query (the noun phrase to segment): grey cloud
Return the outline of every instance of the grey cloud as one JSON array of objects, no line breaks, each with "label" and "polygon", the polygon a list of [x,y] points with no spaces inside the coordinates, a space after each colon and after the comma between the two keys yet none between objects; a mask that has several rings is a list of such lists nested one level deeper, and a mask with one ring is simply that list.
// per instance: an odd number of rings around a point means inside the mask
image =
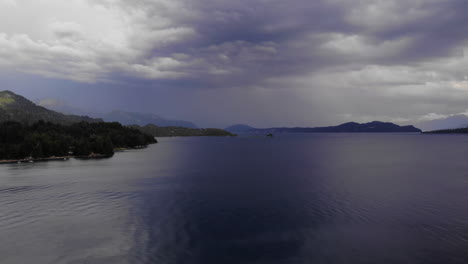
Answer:
[{"label": "grey cloud", "polygon": [[[67,79],[82,82],[116,82],[156,88],[181,89],[192,88],[193,97],[200,101],[207,92],[213,92],[220,103],[225,95],[233,112],[243,112],[234,107],[248,96],[245,109],[265,108],[266,113],[272,112],[282,100],[295,106],[288,113],[283,113],[282,118],[294,119],[292,113],[315,113],[301,119],[308,123],[338,122],[348,118],[364,119],[373,117],[394,118],[416,117],[429,113],[458,113],[464,111],[464,101],[468,99],[467,60],[463,56],[467,45],[468,3],[462,0],[367,0],[355,1],[341,0],[291,1],[269,0],[138,0],[134,1],[114,0],[87,1],[89,6],[110,17],[109,21],[115,21],[103,30],[103,36],[90,33],[90,26],[82,21],[57,21],[48,29],[53,37],[40,39],[37,32],[0,33],[0,64],[46,77]],[[271,104],[261,103],[264,97],[270,98]],[[285,90],[298,95],[287,97]]]},{"label": "grey cloud", "polygon": [[[216,81],[222,76],[233,85],[240,85],[249,82],[259,82],[271,76],[296,74],[313,72],[336,66],[363,67],[370,64],[393,65],[402,65],[449,55],[460,55],[452,51],[460,48],[468,34],[463,26],[468,16],[464,12],[468,4],[457,0],[441,1],[340,1],[336,0],[302,1],[278,1],[274,0],[240,1],[185,0],[173,1],[158,0],[120,1],[101,0],[93,3],[102,5],[108,9],[122,15],[127,27],[123,44],[117,46],[103,40],[86,39],[86,32],[81,32],[80,25],[72,22],[57,22],[52,30],[61,42],[43,42],[29,38],[30,45],[43,46],[34,50],[38,53],[47,54],[51,62],[62,62],[63,56],[74,56],[66,75],[53,67],[48,70],[40,63],[31,60],[28,66],[37,72],[44,71],[48,73],[79,80],[84,78],[74,78],[73,74],[94,76],[91,71],[96,72],[96,68],[83,69],[83,61],[94,63],[103,70],[95,76],[96,81],[104,80],[109,72],[120,71],[126,76],[151,79],[191,78]],[[24,42],[16,43],[17,36],[4,36],[2,40],[10,42],[8,53],[24,53]],[[231,82],[244,76],[239,84]],[[67,42],[63,39],[72,39],[80,43]]]}]

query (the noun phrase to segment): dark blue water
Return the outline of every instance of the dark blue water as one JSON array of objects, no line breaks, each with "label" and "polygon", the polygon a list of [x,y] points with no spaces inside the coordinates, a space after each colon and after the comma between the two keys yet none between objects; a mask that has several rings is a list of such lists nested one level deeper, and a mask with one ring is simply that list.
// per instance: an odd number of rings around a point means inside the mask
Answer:
[{"label": "dark blue water", "polygon": [[308,135],[279,135],[274,138],[178,138],[160,139],[160,143],[147,149],[123,152],[110,159],[98,160],[5,165],[0,167],[0,263],[185,263],[189,264],[240,263],[468,263],[468,136],[449,135],[382,134],[312,134]]}]

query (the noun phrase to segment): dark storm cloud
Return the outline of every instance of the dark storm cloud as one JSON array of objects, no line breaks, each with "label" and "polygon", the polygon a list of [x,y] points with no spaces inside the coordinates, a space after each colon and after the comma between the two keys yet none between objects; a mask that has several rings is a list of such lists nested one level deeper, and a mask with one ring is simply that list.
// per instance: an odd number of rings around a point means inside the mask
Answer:
[{"label": "dark storm cloud", "polygon": [[[82,0],[64,5],[63,1],[48,0],[49,6],[40,7],[33,0],[11,1],[10,5],[0,10],[0,66],[51,78],[66,79],[78,82],[128,85],[128,94],[136,91],[164,91],[164,96],[174,99],[184,95],[181,91],[188,90],[192,99],[184,99],[184,104],[198,109],[199,116],[192,118],[201,120],[211,112],[197,106],[209,104],[234,111],[226,114],[232,122],[241,121],[253,111],[258,115],[249,120],[290,120],[297,125],[304,123],[326,124],[355,119],[391,119],[414,118],[436,111],[442,114],[466,111],[463,101],[468,99],[468,61],[464,56],[468,35],[468,2],[460,0],[318,0],[314,1],[246,0],[233,1],[221,0]],[[44,18],[26,26],[21,18],[22,14],[41,8]],[[267,116],[279,103],[286,106],[278,116]],[[62,10],[63,16],[49,10]],[[50,17],[59,16],[49,24]],[[75,5],[72,12],[68,5]]]},{"label": "dark storm cloud", "polygon": [[466,40],[468,33],[465,29],[468,3],[460,1],[298,1],[224,1],[198,0],[200,1],[179,1],[179,12],[168,11],[167,7],[163,8],[152,1],[139,1],[135,4],[126,2],[125,6],[146,10],[146,23],[151,23],[151,19],[167,16],[176,26],[192,28],[197,36],[186,41],[162,48],[154,48],[146,56],[172,56],[183,53],[178,59],[186,64],[176,69],[187,74],[189,79],[218,87],[226,85],[230,86],[254,84],[272,76],[295,75],[323,70],[332,67],[355,69],[371,64],[384,65],[412,65],[442,57],[460,55],[462,45]]},{"label": "dark storm cloud", "polygon": [[[200,1],[194,6],[204,15],[195,20],[190,22],[201,35],[201,46],[191,49],[192,54],[200,54],[207,64],[227,71],[219,76],[212,74],[207,78],[222,81],[225,77],[229,78],[228,83],[247,84],[272,76],[294,73],[298,74],[328,65],[338,60],[329,56],[327,61],[319,50],[321,45],[326,39],[321,34],[333,32],[352,31],[354,26],[347,24],[344,20],[345,9],[341,6],[330,4],[324,1],[297,1],[293,3],[282,1],[241,1],[234,4],[227,1]],[[197,74],[204,74],[198,70]]]},{"label": "dark storm cloud", "polygon": [[[372,1],[319,0],[315,1],[243,0],[238,1],[192,0],[167,1],[163,0],[142,0],[132,1],[101,0],[88,2],[105,8],[126,23],[121,31],[122,45],[116,45],[110,42],[105,45],[87,37],[87,29],[76,23],[58,22],[51,26],[56,38],[49,41],[36,41],[28,35],[0,35],[0,44],[4,49],[0,56],[14,64],[18,64],[27,71],[51,76],[60,76],[80,81],[101,81],[116,73],[129,78],[154,79],[188,79],[206,83],[240,85],[254,84],[265,79],[286,75],[298,75],[335,67],[355,69],[368,65],[407,65],[442,57],[460,55],[468,33],[466,29],[468,3],[462,0]],[[26,61],[17,53],[28,53],[29,57]],[[61,68],[54,67],[55,62],[60,62]]]},{"label": "dark storm cloud", "polygon": [[[406,37],[412,39],[411,44],[401,51],[401,55],[397,58],[387,58],[388,62],[405,64],[413,62],[413,60],[430,60],[435,57],[454,56],[460,55],[461,49],[460,45],[464,44],[468,36],[468,32],[465,27],[468,23],[468,2],[461,0],[450,0],[446,1],[403,1],[399,2],[396,12],[403,18],[403,21],[389,24],[377,30],[369,32],[364,31],[362,34],[366,34],[372,41],[382,42]],[[410,18],[405,22],[406,17]]]}]

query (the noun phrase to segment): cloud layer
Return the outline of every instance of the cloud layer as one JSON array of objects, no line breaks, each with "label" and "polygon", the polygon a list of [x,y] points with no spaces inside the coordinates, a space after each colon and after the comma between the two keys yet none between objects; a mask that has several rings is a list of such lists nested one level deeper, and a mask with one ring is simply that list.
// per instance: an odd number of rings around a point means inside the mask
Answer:
[{"label": "cloud layer", "polygon": [[[0,0],[0,66],[46,77],[71,80],[86,83],[126,83],[143,82],[174,87],[193,87],[200,90],[198,99],[210,89],[221,105],[251,104],[246,108],[255,113],[255,105],[261,105],[268,113],[282,103],[291,106],[277,118],[288,119],[291,124],[308,123],[320,124],[345,121],[349,119],[366,121],[372,119],[403,120],[416,118],[431,113],[446,115],[465,111],[468,97],[468,60],[464,57],[468,36],[468,2],[461,0],[369,0],[353,1],[341,0],[291,1],[269,0],[138,0],[134,1],[112,0],[76,0],[68,1]],[[231,121],[241,121],[245,114],[232,116]],[[270,98],[269,103],[262,101],[265,97]]]}]

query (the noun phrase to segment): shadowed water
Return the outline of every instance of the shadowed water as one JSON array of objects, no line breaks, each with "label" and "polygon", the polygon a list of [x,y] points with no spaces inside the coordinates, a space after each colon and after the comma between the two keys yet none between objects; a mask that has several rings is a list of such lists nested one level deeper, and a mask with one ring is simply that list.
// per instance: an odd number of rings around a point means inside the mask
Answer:
[{"label": "shadowed water", "polygon": [[119,153],[112,159],[4,165],[0,167],[0,263],[185,263],[189,264],[236,263],[468,263],[468,136],[450,135],[384,134],[310,134],[306,135],[279,135],[272,138],[247,137],[229,138],[181,138],[157,139],[161,142],[146,149]]}]

